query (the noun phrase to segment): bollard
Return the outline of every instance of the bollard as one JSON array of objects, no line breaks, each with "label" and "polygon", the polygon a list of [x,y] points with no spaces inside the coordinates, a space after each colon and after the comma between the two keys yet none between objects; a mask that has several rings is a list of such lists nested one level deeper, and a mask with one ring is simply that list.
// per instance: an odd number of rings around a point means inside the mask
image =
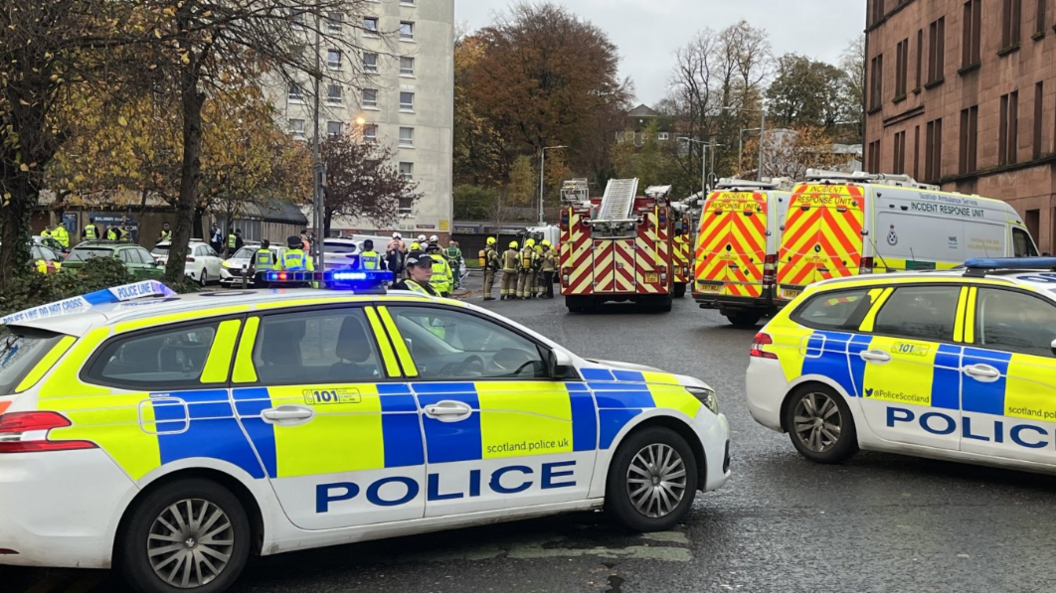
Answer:
[{"label": "bollard", "polygon": [[248,285],[248,265],[243,263],[242,270],[242,289],[246,289]]}]

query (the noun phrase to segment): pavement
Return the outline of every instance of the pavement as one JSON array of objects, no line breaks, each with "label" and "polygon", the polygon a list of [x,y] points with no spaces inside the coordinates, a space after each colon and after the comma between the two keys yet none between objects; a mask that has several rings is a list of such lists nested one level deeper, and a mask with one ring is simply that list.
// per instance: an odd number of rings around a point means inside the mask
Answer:
[{"label": "pavement", "polygon": [[[477,281],[471,278],[465,298],[541,332],[586,357],[631,361],[699,377],[713,385],[733,430],[733,478],[718,492],[698,495],[688,520],[671,531],[644,535],[626,533],[608,521],[604,513],[586,513],[280,555],[254,561],[232,591],[262,593],[367,592],[394,593],[671,592],[731,591],[762,592],[1026,592],[1051,590],[1047,573],[1056,552],[1056,477],[874,453],[861,453],[842,466],[816,466],[798,455],[787,438],[755,424],[744,402],[744,377],[753,330],[734,329],[717,313],[699,310],[690,298],[677,300],[672,313],[645,313],[629,305],[612,305],[592,315],[567,314],[562,299],[482,303]],[[37,570],[0,567],[0,591],[14,593],[88,593],[126,590],[105,571]]]}]

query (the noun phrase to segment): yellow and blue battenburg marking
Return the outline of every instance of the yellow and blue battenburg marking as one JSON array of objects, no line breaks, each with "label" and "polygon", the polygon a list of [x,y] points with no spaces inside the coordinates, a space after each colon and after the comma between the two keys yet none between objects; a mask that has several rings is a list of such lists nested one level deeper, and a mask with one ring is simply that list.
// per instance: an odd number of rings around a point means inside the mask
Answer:
[{"label": "yellow and blue battenburg marking", "polygon": [[593,391],[598,406],[599,449],[608,449],[624,426],[645,410],[660,407],[680,410],[692,419],[703,404],[678,384],[672,376],[663,373],[587,368],[580,371],[586,382],[586,387]]}]

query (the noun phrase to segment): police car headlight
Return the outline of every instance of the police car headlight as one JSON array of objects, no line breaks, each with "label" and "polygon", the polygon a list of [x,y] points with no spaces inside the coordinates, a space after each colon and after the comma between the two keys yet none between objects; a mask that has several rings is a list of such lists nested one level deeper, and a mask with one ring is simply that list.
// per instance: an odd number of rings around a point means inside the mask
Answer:
[{"label": "police car headlight", "polygon": [[702,387],[686,387],[686,389],[706,407],[715,414],[719,413],[717,398],[714,390]]}]

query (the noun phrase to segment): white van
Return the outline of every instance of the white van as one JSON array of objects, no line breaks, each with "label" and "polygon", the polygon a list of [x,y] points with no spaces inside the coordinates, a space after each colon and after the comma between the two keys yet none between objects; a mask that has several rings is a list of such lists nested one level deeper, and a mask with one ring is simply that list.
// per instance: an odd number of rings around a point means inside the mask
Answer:
[{"label": "white van", "polygon": [[773,296],[777,255],[781,235],[780,231],[791,196],[789,191],[779,191],[779,182],[765,183],[735,179],[721,179],[704,204],[698,229],[694,261],[693,298],[703,309],[718,309],[733,325],[749,327],[756,325],[760,319],[774,311]]},{"label": "white van", "polygon": [[776,305],[780,307],[798,296],[808,284],[821,280],[870,273],[955,268],[971,258],[1029,257],[1039,253],[1020,216],[1006,201],[942,191],[936,186],[921,184],[906,175],[844,173],[810,170],[805,181],[794,188],[784,224],[778,256]]}]

